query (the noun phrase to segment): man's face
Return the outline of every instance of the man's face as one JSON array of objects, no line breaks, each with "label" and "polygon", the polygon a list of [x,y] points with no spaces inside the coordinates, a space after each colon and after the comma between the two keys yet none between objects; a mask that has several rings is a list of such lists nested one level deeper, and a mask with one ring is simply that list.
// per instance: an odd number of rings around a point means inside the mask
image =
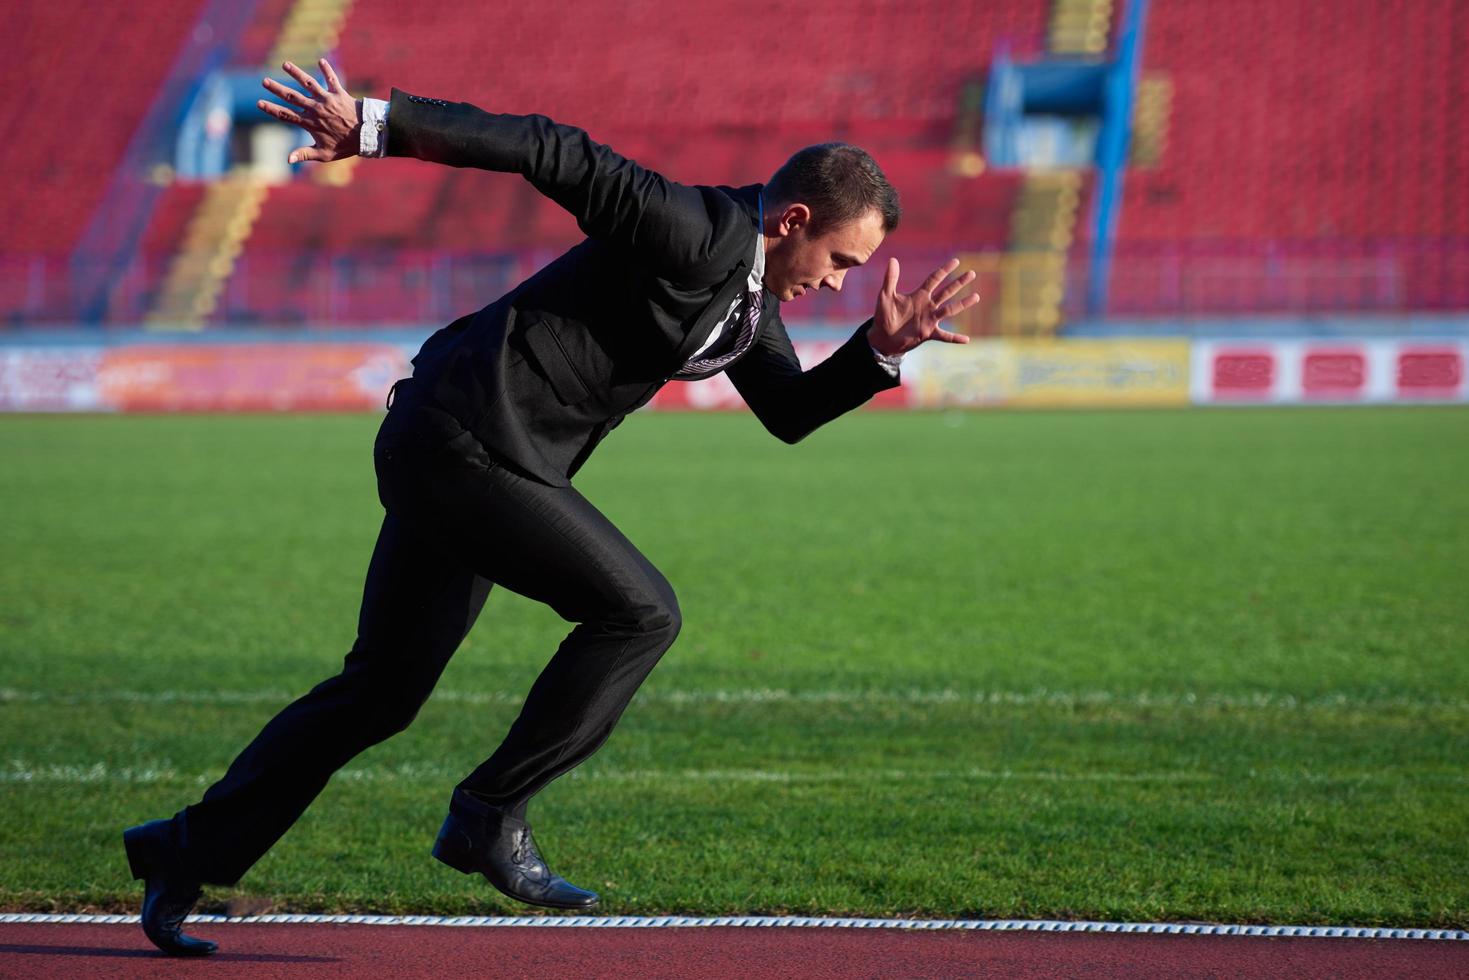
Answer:
[{"label": "man's face", "polygon": [[784,207],[766,231],[766,263],[763,284],[782,301],[788,301],[822,287],[840,291],[847,270],[865,263],[882,243],[884,236],[881,213],[873,208],[854,221],[828,227],[813,236],[810,232],[810,209],[800,203]]}]

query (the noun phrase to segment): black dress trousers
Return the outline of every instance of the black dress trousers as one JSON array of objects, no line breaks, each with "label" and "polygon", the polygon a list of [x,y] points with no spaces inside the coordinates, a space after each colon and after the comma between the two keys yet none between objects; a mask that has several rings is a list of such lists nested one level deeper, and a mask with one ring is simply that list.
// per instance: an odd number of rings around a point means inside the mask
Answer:
[{"label": "black dress trousers", "polygon": [[379,494],[387,513],[367,573],[357,638],[340,671],[279,712],[204,796],[174,816],[174,828],[184,859],[202,882],[232,885],[286,832],[337,770],[359,753],[409,726],[496,584],[549,605],[575,626],[539,676],[503,743],[459,786],[520,816],[534,793],[590,756],[609,735],[629,701],[679,631],[681,613],[667,580],[613,524],[572,487],[549,487],[498,463],[454,418],[416,399],[412,382],[405,382],[380,431],[374,448]]}]

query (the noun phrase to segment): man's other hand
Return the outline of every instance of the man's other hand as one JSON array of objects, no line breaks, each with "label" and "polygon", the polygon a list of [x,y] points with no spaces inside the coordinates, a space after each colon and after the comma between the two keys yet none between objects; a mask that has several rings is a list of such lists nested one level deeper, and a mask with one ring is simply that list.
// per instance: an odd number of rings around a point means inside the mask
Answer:
[{"label": "man's other hand", "polygon": [[325,88],[310,74],[288,61],[282,66],[313,98],[269,78],[263,79],[263,86],[274,95],[297,108],[299,112],[265,100],[256,103],[261,110],[282,121],[299,126],[314,138],[315,146],[295,149],[287,158],[290,164],[306,161],[328,162],[356,155],[360,147],[361,101],[353,98],[343,87],[331,65],[324,58],[318,61],[327,84]]},{"label": "man's other hand", "polygon": [[932,273],[917,290],[906,294],[898,293],[899,261],[890,257],[883,286],[877,301],[873,326],[869,329],[868,338],[873,348],[885,355],[902,354],[929,340],[937,340],[948,343],[968,343],[969,337],[939,328],[939,321],[956,315],[979,301],[979,293],[973,293],[959,300],[953,298],[977,276],[971,269],[953,278],[947,278],[959,267],[959,259],[953,259]]}]

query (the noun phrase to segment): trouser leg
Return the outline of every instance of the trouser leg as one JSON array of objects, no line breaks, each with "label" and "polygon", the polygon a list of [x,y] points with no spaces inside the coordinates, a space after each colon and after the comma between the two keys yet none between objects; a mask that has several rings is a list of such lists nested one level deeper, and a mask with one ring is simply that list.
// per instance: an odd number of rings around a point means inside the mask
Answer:
[{"label": "trouser leg", "polygon": [[681,622],[677,602],[667,581],[613,524],[573,488],[551,488],[492,463],[473,439],[464,434],[432,448],[380,436],[377,451],[379,491],[388,512],[367,579],[357,642],[339,675],[319,685],[272,720],[200,801],[174,817],[184,858],[207,883],[233,884],[290,827],[338,769],[359,752],[408,726],[477,616],[493,582],[549,605],[576,625],[536,682],[502,746],[464,781],[464,788],[518,815],[536,792],[594,752],[608,736],[638,687],[676,636]]},{"label": "trouser leg", "polygon": [[501,585],[551,605],[565,619],[577,623],[534,683],[520,712],[499,748],[459,785],[479,797],[521,816],[531,796],[593,754],[609,736],[634,694],[677,636],[682,621],[675,594],[665,578],[618,529],[574,488],[553,488],[507,476],[519,485],[500,499],[520,512],[511,534],[499,534],[494,549],[481,553],[479,569]]},{"label": "trouser leg", "polygon": [[391,513],[384,521],[367,574],[357,639],[340,672],[282,710],[233,762],[224,776],[206,791],[201,801],[175,815],[175,829],[185,860],[206,883],[233,884],[281,837],[325,786],[332,773],[362,751],[408,726],[426,699],[456,648],[473,624],[488,595],[491,584],[430,541],[408,532]]},{"label": "trouser leg", "polygon": [[606,740],[636,690],[674,640],[681,625],[678,603],[669,582],[611,522],[573,487],[550,487],[494,463],[467,437],[458,441],[458,453],[384,473],[385,500],[427,534],[436,534],[480,575],[517,593],[550,605],[565,619],[576,624],[542,672],[500,747],[461,784],[465,790],[519,815],[530,798],[552,780],[587,758]]}]

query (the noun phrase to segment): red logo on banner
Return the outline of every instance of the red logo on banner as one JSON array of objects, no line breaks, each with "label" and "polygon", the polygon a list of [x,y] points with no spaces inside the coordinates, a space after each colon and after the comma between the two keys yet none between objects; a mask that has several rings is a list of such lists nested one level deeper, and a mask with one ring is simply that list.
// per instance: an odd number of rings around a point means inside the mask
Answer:
[{"label": "red logo on banner", "polygon": [[1306,353],[1302,367],[1302,390],[1307,397],[1338,397],[1359,395],[1365,387],[1367,374],[1367,363],[1364,355],[1356,351],[1315,351]]},{"label": "red logo on banner", "polygon": [[1273,387],[1276,369],[1276,359],[1273,353],[1266,351],[1250,352],[1222,352],[1215,355],[1213,366],[1213,385],[1216,395],[1228,397],[1266,397]]},{"label": "red logo on banner", "polygon": [[1399,394],[1408,397],[1450,397],[1455,395],[1463,379],[1463,366],[1461,352],[1452,348],[1427,348],[1423,349],[1404,349],[1398,354],[1397,383]]}]

